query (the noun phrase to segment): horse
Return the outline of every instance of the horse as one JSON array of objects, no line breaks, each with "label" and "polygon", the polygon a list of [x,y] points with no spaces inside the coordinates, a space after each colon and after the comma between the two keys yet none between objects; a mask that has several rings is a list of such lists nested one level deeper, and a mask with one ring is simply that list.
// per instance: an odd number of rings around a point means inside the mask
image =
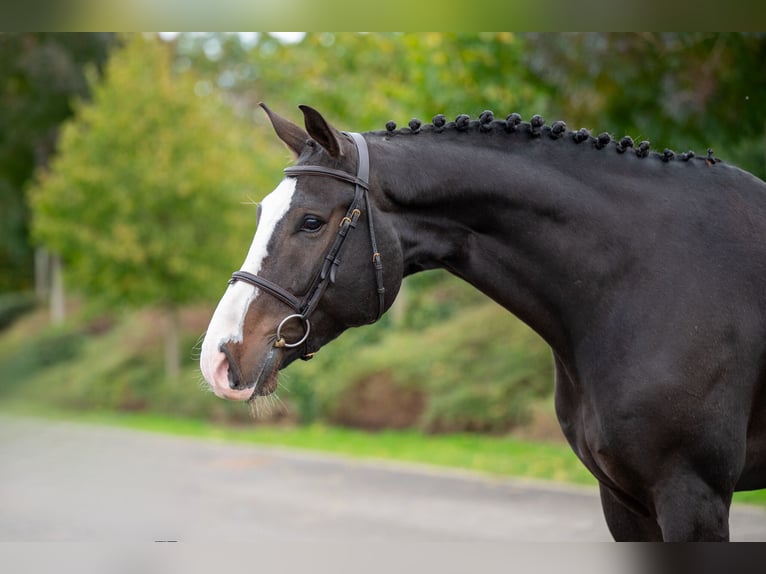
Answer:
[{"label": "horse", "polygon": [[201,371],[218,397],[246,401],[275,391],[279,370],[300,358],[306,359],[346,329],[375,322],[392,305],[404,276],[440,267],[470,283],[526,323],[551,346],[555,368],[555,409],[563,433],[578,458],[597,479],[606,523],[615,541],[729,540],[728,514],[734,491],[766,488],[766,183],[709,153],[652,151],[648,142],[568,129],[563,121],[549,125],[537,114],[526,122],[516,113],[499,120],[488,110],[475,119],[461,113],[453,122],[439,114],[427,125],[414,118],[405,128],[389,122],[382,131],[339,132],[317,110],[302,104],[303,128],[262,105],[277,135],[298,159],[258,208],[257,230],[241,269],[234,273],[213,315],[202,346]]}]

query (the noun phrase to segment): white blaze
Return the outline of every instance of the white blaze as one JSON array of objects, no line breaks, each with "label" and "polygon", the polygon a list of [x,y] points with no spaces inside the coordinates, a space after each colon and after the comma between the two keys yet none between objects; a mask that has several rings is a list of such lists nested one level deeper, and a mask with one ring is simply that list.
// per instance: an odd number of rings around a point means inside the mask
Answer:
[{"label": "white blaze", "polygon": [[[214,313],[205,336],[201,351],[200,365],[203,375],[219,396],[234,394],[228,386],[227,373],[228,363],[218,347],[224,342],[241,342],[243,338],[243,327],[247,311],[260,292],[256,287],[238,280],[227,288]],[[256,275],[260,272],[262,264],[268,253],[268,246],[274,231],[289,209],[296,186],[296,178],[286,178],[261,203],[261,215],[253,241],[241,269]]]}]

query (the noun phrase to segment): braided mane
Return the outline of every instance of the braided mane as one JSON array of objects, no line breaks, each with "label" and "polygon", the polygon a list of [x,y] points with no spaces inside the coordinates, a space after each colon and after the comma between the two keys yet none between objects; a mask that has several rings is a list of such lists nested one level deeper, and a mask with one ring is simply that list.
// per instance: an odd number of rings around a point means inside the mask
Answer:
[{"label": "braided mane", "polygon": [[[604,149],[614,141],[614,148],[620,155],[630,151],[640,158],[652,157],[666,162],[673,161],[687,161],[697,156],[692,150],[678,154],[671,149],[665,148],[662,153],[650,151],[650,142],[645,140],[636,144],[630,136],[625,136],[618,140],[605,131],[594,137],[588,129],[569,130],[564,121],[557,121],[549,126],[545,126],[545,120],[539,115],[532,116],[526,123],[518,113],[511,113],[503,120],[495,119],[493,112],[486,109],[477,119],[472,120],[468,114],[460,114],[452,121],[448,121],[442,113],[434,116],[431,124],[423,124],[417,117],[410,120],[407,127],[397,129],[397,124],[393,121],[386,122],[385,127],[387,136],[410,135],[426,132],[441,133],[448,130],[463,131],[477,131],[481,133],[497,132],[516,133],[526,133],[531,138],[570,139],[578,144],[588,143],[597,149]],[[708,149],[705,161],[710,165],[722,161],[714,156],[712,149]]]}]

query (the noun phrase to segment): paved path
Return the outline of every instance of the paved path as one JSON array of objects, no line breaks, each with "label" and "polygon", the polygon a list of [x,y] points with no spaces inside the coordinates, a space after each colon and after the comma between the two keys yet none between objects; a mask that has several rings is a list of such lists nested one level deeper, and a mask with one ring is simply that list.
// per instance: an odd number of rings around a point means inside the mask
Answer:
[{"label": "paved path", "polygon": [[[485,479],[461,473],[423,470],[402,465],[360,463],[332,457],[158,435],[116,428],[0,416],[0,542],[19,541],[136,542],[171,541],[284,542],[288,541],[335,542],[414,542],[595,541],[610,540],[595,493],[589,489],[546,487],[517,481]],[[732,512],[732,537],[739,540],[766,540],[766,511],[741,506]]]}]

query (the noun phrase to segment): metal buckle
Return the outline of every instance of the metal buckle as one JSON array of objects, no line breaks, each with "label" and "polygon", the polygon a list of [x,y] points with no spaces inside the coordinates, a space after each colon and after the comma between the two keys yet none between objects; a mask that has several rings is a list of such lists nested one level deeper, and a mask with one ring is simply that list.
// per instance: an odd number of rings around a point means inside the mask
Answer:
[{"label": "metal buckle", "polygon": [[351,212],[351,216],[344,216],[340,222],[339,227],[343,227],[344,224],[347,223],[353,227],[355,227],[358,220],[361,215],[361,211],[356,208]]}]

